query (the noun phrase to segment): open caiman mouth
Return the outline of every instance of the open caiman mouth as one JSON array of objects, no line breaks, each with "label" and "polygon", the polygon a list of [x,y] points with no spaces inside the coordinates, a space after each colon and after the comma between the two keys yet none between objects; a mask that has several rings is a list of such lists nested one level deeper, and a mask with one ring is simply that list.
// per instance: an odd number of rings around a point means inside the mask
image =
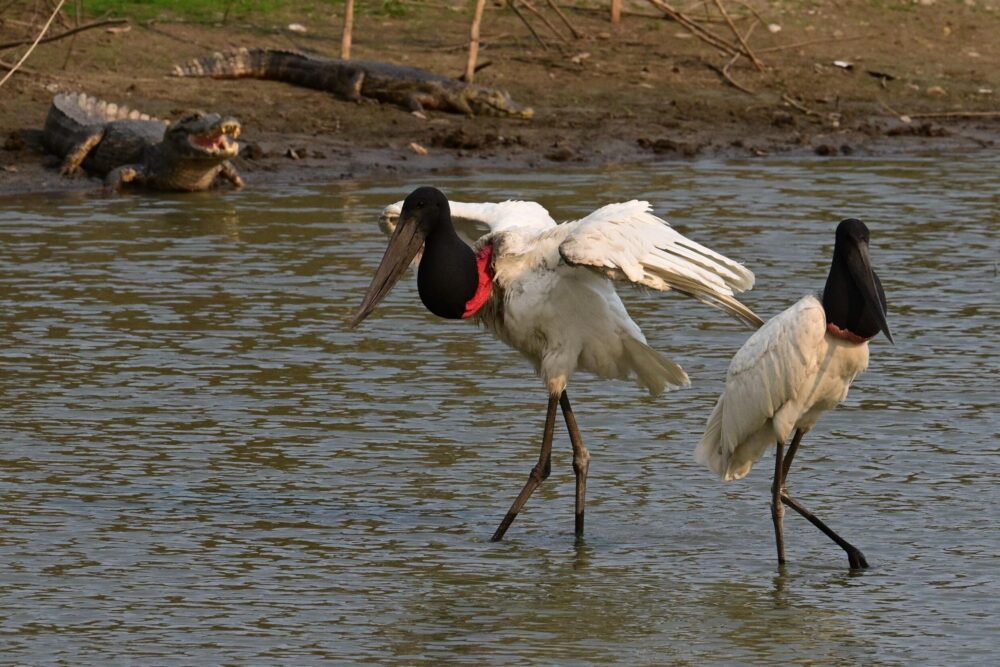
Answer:
[{"label": "open caiman mouth", "polygon": [[223,123],[208,132],[189,135],[188,142],[197,149],[212,156],[220,155],[231,157],[238,153],[238,145],[234,140],[240,135],[240,127],[238,123]]}]

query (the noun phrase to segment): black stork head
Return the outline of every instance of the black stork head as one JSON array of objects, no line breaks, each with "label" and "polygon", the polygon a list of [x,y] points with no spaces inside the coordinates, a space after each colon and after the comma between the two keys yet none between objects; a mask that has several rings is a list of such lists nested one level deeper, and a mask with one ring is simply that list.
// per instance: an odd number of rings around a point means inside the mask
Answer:
[{"label": "black stork head", "polygon": [[871,338],[882,330],[890,342],[894,342],[886,318],[886,299],[880,280],[872,267],[869,252],[870,233],[866,225],[857,219],[844,219],[837,227],[833,259],[830,271],[823,293],[823,303],[827,321],[851,332],[862,338]]},{"label": "black stork head", "polygon": [[[451,222],[449,202],[441,191],[432,187],[420,187],[412,192],[405,200],[396,226],[389,240],[385,253],[359,309],[348,321],[348,326],[353,328],[366,318],[395,285],[426,242],[434,247],[425,250],[439,250],[429,259],[426,251],[418,280],[422,300],[433,313],[447,317],[451,315],[439,312],[428,300],[425,288],[429,278],[442,278],[433,282],[448,284],[450,262],[440,262],[441,257],[460,256],[463,260],[463,266],[471,261],[472,274],[475,279],[475,263],[472,251],[455,233]],[[426,276],[425,265],[434,267],[434,271]],[[467,271],[460,271],[463,280]],[[460,291],[464,294],[468,290],[463,287]],[[430,236],[435,243],[428,242]],[[454,282],[454,274],[450,280]]]}]

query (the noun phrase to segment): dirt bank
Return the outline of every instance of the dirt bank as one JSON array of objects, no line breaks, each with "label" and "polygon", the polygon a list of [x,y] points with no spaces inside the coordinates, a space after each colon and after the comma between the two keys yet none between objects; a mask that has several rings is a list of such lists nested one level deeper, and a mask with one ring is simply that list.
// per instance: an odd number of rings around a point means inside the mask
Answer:
[{"label": "dirt bank", "polygon": [[[27,72],[15,74],[0,91],[0,193],[94,187],[94,181],[61,179],[23,130],[41,127],[54,90],[80,90],[168,118],[193,107],[234,115],[244,121],[244,141],[254,146],[239,161],[249,184],[358,176],[381,170],[418,170],[455,165],[527,166],[549,162],[611,162],[721,155],[756,156],[790,152],[826,155],[978,149],[993,146],[1000,133],[1000,118],[938,115],[1000,110],[1000,3],[994,0],[846,2],[754,3],[762,23],[739,3],[727,2],[741,32],[756,23],[748,42],[766,67],[760,72],[743,57],[726,70],[734,85],[722,77],[729,57],[693,36],[675,21],[627,14],[619,26],[611,26],[602,12],[567,10],[571,23],[586,36],[561,42],[537,19],[529,16],[549,48],[543,48],[510,10],[491,6],[484,19],[482,60],[491,63],[477,75],[477,83],[506,88],[516,100],[534,106],[537,117],[531,122],[430,113],[425,120],[393,106],[344,102],[324,93],[275,82],[175,79],[164,76],[175,62],[236,46],[296,48],[331,56],[339,55],[339,18],[310,14],[306,34],[287,30],[291,15],[219,25],[169,21],[135,21],[127,32],[91,31],[38,47],[27,62]],[[414,65],[455,76],[463,70],[469,19],[465,2],[410,6],[405,15],[361,14],[355,24],[353,56]],[[25,36],[28,29],[5,18],[0,25],[0,43]],[[719,16],[703,25],[732,41],[732,35]],[[632,2],[629,8],[652,15],[651,4]],[[706,10],[697,4],[689,15],[704,19]],[[7,50],[0,55],[8,63],[21,52]],[[410,143],[425,147],[428,155],[417,155]],[[547,16],[568,35],[548,9]]]}]

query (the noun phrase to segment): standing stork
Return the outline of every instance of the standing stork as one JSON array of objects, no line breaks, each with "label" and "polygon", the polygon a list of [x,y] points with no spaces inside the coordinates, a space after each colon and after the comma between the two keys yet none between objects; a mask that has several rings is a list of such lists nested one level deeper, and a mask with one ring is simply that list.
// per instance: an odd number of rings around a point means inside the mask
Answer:
[{"label": "standing stork", "polygon": [[[673,289],[718,308],[756,327],[762,321],[732,294],[752,287],[754,275],[740,264],[690,240],[650,213],[649,203],[636,201],[608,205],[577,221],[557,225],[544,208],[534,202],[506,202],[494,204],[451,204],[437,188],[423,187],[412,192],[403,203],[386,207],[379,224],[391,234],[387,248],[360,307],[348,323],[352,328],[365,319],[398,281],[412,261],[418,261],[417,284],[421,301],[431,313],[447,319],[473,319],[532,361],[550,395],[539,458],[522,490],[491,539],[500,541],[532,492],[550,473],[551,447],[557,406],[561,406],[573,449],[576,484],[576,535],[583,535],[585,494],[589,460],[565,390],[573,373],[580,368],[605,379],[633,379],[652,394],[690,384],[685,371],[650,347],[637,324],[630,318],[610,279],[622,280],[660,290]],[[456,233],[454,221],[485,223],[491,230],[471,247]]]},{"label": "standing stork", "polygon": [[[784,503],[807,519],[847,552],[851,569],[869,567],[863,553],[834,532],[786,492],[787,473],[804,434],[812,428],[823,413],[844,401],[854,378],[868,367],[868,341],[881,331],[893,342],[886,318],[886,300],[880,280],[872,268],[869,253],[869,230],[859,219],[845,219],[837,226],[832,264],[822,294],[806,296],[775,317],[754,333],[731,360],[724,389],[708,421],[706,430],[695,451],[695,458],[728,481],[743,478],[771,444],[776,442],[774,478],[772,486],[772,513],[779,564],[785,562],[783,532]],[[783,455],[784,442],[795,430],[787,455]]]}]

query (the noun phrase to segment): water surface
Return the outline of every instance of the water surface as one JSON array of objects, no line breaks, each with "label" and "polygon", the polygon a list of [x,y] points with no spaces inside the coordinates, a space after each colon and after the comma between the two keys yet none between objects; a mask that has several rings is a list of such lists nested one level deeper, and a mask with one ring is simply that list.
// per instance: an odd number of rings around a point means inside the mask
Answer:
[{"label": "water surface", "polygon": [[942,159],[714,161],[601,169],[433,175],[455,200],[536,199],[561,219],[579,217],[603,202],[647,198],[684,233],[751,266],[759,283],[744,301],[768,317],[824,283],[837,221],[852,215],[870,223],[873,259],[886,287],[896,345],[873,341],[871,364],[846,401],[807,437],[790,476],[791,492],[864,550],[873,568],[853,575],[841,551],[796,515],[786,516],[787,568],[777,569],[768,507],[769,465],[762,463],[744,480],[724,485],[692,462],[691,454],[733,354],[749,333],[717,312],[678,296],[627,291],[626,301],[653,345],[686,367],[694,386],[653,400],[632,385],[578,376],[569,390],[591,455],[587,537],[573,540],[573,488],[568,439],[557,429],[553,472],[499,545],[487,541],[536,459],[546,395],[526,362],[470,324],[435,320],[420,307],[413,281],[404,281],[358,331],[345,330],[386,244],[375,225],[377,211],[421,183],[399,179],[168,197],[23,197],[0,200],[0,643],[5,660],[25,664],[722,664],[771,662],[806,664],[992,664],[1000,629],[996,291],[1000,158],[982,155]]}]

